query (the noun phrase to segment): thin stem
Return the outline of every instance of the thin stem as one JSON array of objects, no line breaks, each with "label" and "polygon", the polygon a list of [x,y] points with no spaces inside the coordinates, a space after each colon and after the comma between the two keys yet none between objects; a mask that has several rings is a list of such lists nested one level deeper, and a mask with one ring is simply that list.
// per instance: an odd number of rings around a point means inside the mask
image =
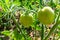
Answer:
[{"label": "thin stem", "polygon": [[55,40],[56,30],[58,29],[55,29],[54,36],[53,35],[53,40]]},{"label": "thin stem", "polygon": [[52,33],[57,27],[60,23],[60,21],[58,21],[52,28],[49,33],[45,38],[44,40],[47,40]]},{"label": "thin stem", "polygon": [[21,4],[21,7],[23,7],[23,3],[22,0],[20,0]]},{"label": "thin stem", "polygon": [[43,1],[42,3],[43,0],[40,0],[39,3],[39,9],[41,7],[42,9],[42,7],[43,3],[42,5]]},{"label": "thin stem", "polygon": [[[37,23],[36,25],[36,20],[35,21],[35,25],[34,23],[35,29],[35,35],[36,33],[36,29]],[[35,14],[35,19],[38,19],[36,17],[36,12]],[[35,40],[37,39],[35,37]],[[36,34],[35,36],[36,37]]]},{"label": "thin stem", "polygon": [[44,25],[42,24],[41,36],[41,40],[45,39],[44,38]]},{"label": "thin stem", "polygon": [[16,24],[16,28],[18,28],[20,32],[21,32],[25,39],[26,40],[26,34],[25,36],[21,28],[20,27],[18,22],[16,22],[16,20],[13,14],[12,18],[15,24]]},{"label": "thin stem", "polygon": [[19,29],[20,30],[19,24],[17,23],[15,17],[13,15],[12,18],[14,22]]},{"label": "thin stem", "polygon": [[9,9],[6,4],[4,0],[1,1],[1,2],[3,5],[6,11],[10,10]]}]

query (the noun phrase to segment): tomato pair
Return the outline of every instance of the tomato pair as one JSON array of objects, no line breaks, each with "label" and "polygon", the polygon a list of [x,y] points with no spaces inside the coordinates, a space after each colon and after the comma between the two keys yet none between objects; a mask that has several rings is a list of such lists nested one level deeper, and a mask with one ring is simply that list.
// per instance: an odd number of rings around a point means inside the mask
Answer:
[{"label": "tomato pair", "polygon": [[[55,18],[55,16],[54,12],[51,7],[44,7],[44,8],[38,11],[37,13],[37,17],[40,23],[47,25],[53,23],[53,22]],[[20,17],[20,21],[22,25],[26,26],[30,26],[33,22],[33,17],[29,15],[25,16],[27,15],[23,15],[21,16]]]}]

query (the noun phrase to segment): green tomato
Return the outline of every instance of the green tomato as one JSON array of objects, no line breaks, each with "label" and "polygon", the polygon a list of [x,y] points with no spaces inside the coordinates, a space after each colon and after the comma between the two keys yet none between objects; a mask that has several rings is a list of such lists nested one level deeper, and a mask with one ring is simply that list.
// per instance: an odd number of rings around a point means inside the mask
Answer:
[{"label": "green tomato", "polygon": [[43,9],[39,11],[37,15],[38,15],[38,20],[43,24],[48,25],[52,23],[53,23],[54,19],[55,19],[55,15],[54,12],[51,7],[44,7]]},{"label": "green tomato", "polygon": [[20,16],[20,22],[23,26],[27,27],[31,26],[31,25],[33,22],[33,17],[29,15],[24,15]]}]

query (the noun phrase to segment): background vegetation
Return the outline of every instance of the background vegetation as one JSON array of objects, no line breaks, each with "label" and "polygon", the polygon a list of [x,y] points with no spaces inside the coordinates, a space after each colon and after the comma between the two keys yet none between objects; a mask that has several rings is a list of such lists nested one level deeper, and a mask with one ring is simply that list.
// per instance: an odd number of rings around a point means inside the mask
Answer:
[{"label": "background vegetation", "polygon": [[[0,0],[0,40],[59,40],[60,38],[60,0]],[[45,25],[40,23],[37,19],[37,14],[38,10],[43,8],[44,7],[46,6],[49,6],[54,10],[55,14],[55,19],[54,23],[53,23],[50,25]],[[33,20],[34,18],[33,24],[29,27],[24,27],[20,22],[20,18],[21,14],[23,14],[25,13],[29,14],[28,13],[32,15],[33,15]]]}]

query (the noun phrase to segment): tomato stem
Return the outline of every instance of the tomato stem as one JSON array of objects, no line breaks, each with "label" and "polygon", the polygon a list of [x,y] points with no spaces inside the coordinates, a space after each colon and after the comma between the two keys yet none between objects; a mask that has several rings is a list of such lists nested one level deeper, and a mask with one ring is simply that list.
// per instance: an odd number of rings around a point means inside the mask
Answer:
[{"label": "tomato stem", "polygon": [[16,23],[16,20],[13,14],[12,18],[14,22],[16,25],[16,30],[18,28],[22,35],[24,36],[25,40],[26,40],[26,35],[24,35],[24,34],[18,23],[17,21]]},{"label": "tomato stem", "polygon": [[42,5],[43,1],[44,0],[40,0],[39,3],[39,7],[43,8],[42,7],[43,3]]},{"label": "tomato stem", "polygon": [[41,40],[45,39],[44,38],[44,25],[42,24],[41,36]]}]

